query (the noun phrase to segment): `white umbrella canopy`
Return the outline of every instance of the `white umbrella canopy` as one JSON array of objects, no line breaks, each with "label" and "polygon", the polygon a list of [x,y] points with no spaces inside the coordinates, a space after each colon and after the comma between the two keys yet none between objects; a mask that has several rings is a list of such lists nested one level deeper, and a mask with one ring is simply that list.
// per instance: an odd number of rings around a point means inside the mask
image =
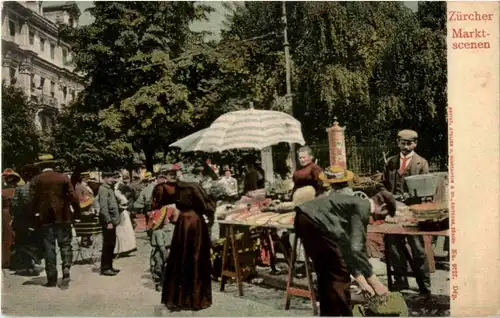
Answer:
[{"label": "white umbrella canopy", "polygon": [[277,144],[281,142],[305,144],[301,129],[301,123],[291,116],[285,113],[276,111],[248,109],[226,113],[215,120],[209,128],[200,131],[186,137],[170,145],[171,147],[180,147],[182,152],[196,151],[211,152],[219,152],[231,149],[240,149],[251,148],[261,150],[266,147]]},{"label": "white umbrella canopy", "polygon": [[197,144],[202,136],[202,134],[208,129],[203,129],[199,131],[185,137],[169,145],[169,147],[176,147],[180,148],[182,152],[190,152],[195,151]]}]

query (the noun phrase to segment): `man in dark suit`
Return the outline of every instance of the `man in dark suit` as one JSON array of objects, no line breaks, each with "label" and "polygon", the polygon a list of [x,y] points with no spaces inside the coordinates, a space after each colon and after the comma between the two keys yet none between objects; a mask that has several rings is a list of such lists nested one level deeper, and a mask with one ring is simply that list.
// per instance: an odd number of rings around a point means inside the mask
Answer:
[{"label": "man in dark suit", "polygon": [[[32,203],[33,212],[41,227],[43,239],[45,258],[45,268],[47,275],[47,287],[55,287],[57,283],[58,275],[56,264],[56,240],[61,252],[63,278],[60,288],[65,289],[69,288],[70,274],[70,270],[73,260],[73,256],[71,243],[72,239],[72,230],[71,226],[75,218],[79,219],[81,214],[79,202],[69,178],[63,174],[54,171],[55,161],[47,161],[49,162],[37,164],[43,169],[43,172],[32,179],[30,186],[30,191],[32,195]],[[70,207],[74,208],[72,212]]]},{"label": "man in dark suit", "polygon": [[[429,167],[428,162],[414,151],[417,145],[418,136],[417,132],[410,130],[403,130],[398,133],[398,143],[400,150],[400,154],[389,158],[384,169],[383,180],[384,187],[407,204],[416,204],[420,203],[420,198],[411,198],[404,178],[410,176],[425,174],[429,173]],[[428,265],[426,261],[423,236],[414,236],[386,235],[384,239],[388,242],[391,247],[391,260],[395,273],[394,277],[393,290],[401,290],[409,288],[407,277],[403,274],[407,271],[407,260],[405,256],[406,242],[410,245],[411,251],[416,267],[420,269],[424,284],[419,284],[419,289],[421,293],[428,294],[431,283]]]},{"label": "man in dark suit", "polygon": [[[378,295],[385,295],[389,290],[376,278],[366,252],[366,236],[368,223],[371,215],[376,219],[383,219],[388,214],[394,217],[396,203],[391,193],[384,191],[378,193],[369,200],[349,195],[333,192],[304,203],[296,207],[295,228],[307,254],[311,259],[317,276],[318,292],[321,316],[352,316],[349,286],[351,281],[350,275],[354,276],[363,291],[371,296]],[[333,184],[340,182],[347,182],[352,173],[346,170],[330,176],[324,173],[326,183]]]},{"label": "man in dark suit", "polygon": [[119,207],[114,190],[114,186],[120,176],[119,172],[102,172],[103,182],[100,187],[98,192],[100,209],[99,214],[100,223],[103,229],[103,243],[101,259],[101,275],[108,276],[114,276],[120,273],[118,269],[113,268],[113,256],[116,243],[116,227],[120,222],[120,214]]}]

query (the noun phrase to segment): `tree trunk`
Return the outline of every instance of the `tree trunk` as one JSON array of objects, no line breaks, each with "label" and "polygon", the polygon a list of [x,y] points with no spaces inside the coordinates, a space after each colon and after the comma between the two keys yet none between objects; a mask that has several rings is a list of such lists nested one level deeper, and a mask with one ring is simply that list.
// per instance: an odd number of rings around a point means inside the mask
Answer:
[{"label": "tree trunk", "polygon": [[150,147],[146,147],[143,149],[145,156],[145,163],[147,171],[149,171],[153,173],[154,157],[154,153],[153,149],[149,148]]}]

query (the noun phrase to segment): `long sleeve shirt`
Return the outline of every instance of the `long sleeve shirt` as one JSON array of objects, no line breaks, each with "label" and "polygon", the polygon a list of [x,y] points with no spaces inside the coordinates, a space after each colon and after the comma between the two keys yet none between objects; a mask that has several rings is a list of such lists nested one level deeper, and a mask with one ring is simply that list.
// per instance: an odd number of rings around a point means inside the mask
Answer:
[{"label": "long sleeve shirt", "polygon": [[143,211],[145,209],[149,211],[148,209],[151,209],[153,191],[156,185],[156,183],[150,183],[143,189],[139,195],[139,198],[135,201],[133,206],[134,208],[135,209]]},{"label": "long sleeve shirt", "polygon": [[366,240],[367,228],[372,207],[370,201],[349,195],[333,193],[326,196],[322,196],[302,204],[295,208],[298,213],[304,213],[316,223],[326,236],[330,237],[339,247],[346,263],[352,275],[356,277],[361,274],[366,277],[372,276],[373,272],[372,266],[369,262],[366,250]]}]

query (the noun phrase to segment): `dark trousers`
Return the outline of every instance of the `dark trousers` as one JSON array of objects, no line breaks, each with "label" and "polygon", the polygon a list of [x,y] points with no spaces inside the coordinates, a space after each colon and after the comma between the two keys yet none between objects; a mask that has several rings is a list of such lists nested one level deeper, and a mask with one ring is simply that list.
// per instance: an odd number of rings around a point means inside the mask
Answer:
[{"label": "dark trousers", "polygon": [[406,241],[409,245],[415,268],[419,270],[424,282],[425,286],[419,286],[420,291],[430,288],[431,283],[428,263],[425,255],[424,236],[415,236],[387,235],[384,239],[388,242],[391,248],[389,252],[394,272],[395,272],[394,279],[395,284],[407,284],[407,279],[405,274],[407,271],[408,261],[405,254]]},{"label": "dark trousers", "polygon": [[72,240],[72,233],[71,224],[54,224],[52,225],[46,225],[42,226],[42,230],[45,259],[45,268],[48,281],[52,283],[57,281],[58,274],[57,269],[56,240],[61,254],[63,278],[69,277],[71,267],[73,259],[73,253],[71,244]]},{"label": "dark trousers", "polygon": [[314,221],[302,213],[297,212],[295,219],[295,224],[296,234],[300,239],[306,252],[311,259],[317,276],[318,293],[320,304],[320,316],[353,316],[350,300],[350,293],[349,289],[350,281],[350,275],[340,250],[336,243],[316,225]]},{"label": "dark trousers", "polygon": [[33,269],[35,265],[39,265],[41,262],[43,250],[41,234],[39,230],[35,231],[26,228],[15,231],[15,240],[16,269],[19,270]]},{"label": "dark trousers", "polygon": [[116,228],[114,227],[111,229],[107,229],[107,226],[103,226],[103,243],[101,259],[101,272],[108,270],[113,268],[114,251],[116,243]]}]

